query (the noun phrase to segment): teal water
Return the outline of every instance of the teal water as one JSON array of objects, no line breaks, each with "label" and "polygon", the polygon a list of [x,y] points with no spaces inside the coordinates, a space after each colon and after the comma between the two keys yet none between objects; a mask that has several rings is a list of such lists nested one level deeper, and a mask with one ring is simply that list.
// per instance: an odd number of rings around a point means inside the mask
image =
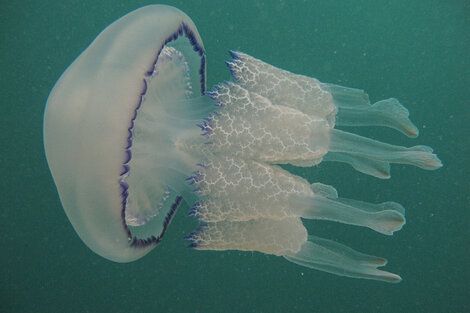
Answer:
[{"label": "teal water", "polygon": [[2,194],[0,198],[0,312],[424,312],[470,312],[470,195],[470,105],[470,4],[466,1],[253,1],[166,1],[187,13],[197,25],[207,51],[208,87],[230,77],[223,63],[228,58],[227,49],[243,51],[281,68],[315,77],[325,82],[366,89],[373,101],[395,96],[408,108],[421,133],[418,139],[408,139],[390,130],[373,128],[358,132],[395,144],[406,145],[425,144],[433,147],[445,165],[441,170],[430,172],[406,166],[392,166],[392,179],[384,181],[363,175],[345,166],[325,162],[315,169],[290,168],[310,180],[334,185],[342,196],[374,202],[392,200],[403,204],[407,210],[407,226],[390,238],[364,229],[324,222],[305,222],[311,233],[339,241],[359,250],[388,258],[387,269],[403,276],[403,282],[395,285],[373,281],[350,279],[304,268],[274,256],[236,251],[218,252],[190,250],[182,238],[196,227],[196,222],[185,214],[189,208],[184,204],[178,211],[162,243],[142,260],[128,264],[112,263],[92,253],[78,238],[64,214],[44,157],[42,141],[42,114],[48,93],[61,73],[103,28],[122,15],[149,2],[141,1],[2,1],[0,5],[0,154]]}]

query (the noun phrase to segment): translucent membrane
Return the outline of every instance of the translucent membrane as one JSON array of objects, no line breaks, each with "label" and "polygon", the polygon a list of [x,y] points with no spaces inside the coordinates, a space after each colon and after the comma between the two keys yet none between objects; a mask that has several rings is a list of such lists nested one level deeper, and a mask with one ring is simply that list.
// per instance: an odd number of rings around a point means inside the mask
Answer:
[{"label": "translucent membrane", "polygon": [[278,166],[282,164],[310,167],[325,161],[345,162],[361,172],[381,178],[389,178],[391,163],[409,164],[428,170],[436,169],[443,165],[428,146],[401,147],[363,137],[335,128],[335,126],[381,126],[393,128],[410,137],[417,137],[418,130],[409,119],[409,111],[394,98],[371,103],[364,91],[320,82],[314,78],[290,73],[240,52],[231,52],[233,59],[227,62],[234,80],[218,84],[205,96],[205,52],[194,24],[184,13],[171,7],[154,5],[142,8],[123,17],[104,30],[64,73],[49,96],[44,117],[44,139],[47,159],[67,215],[82,240],[99,255],[117,262],[130,262],[143,256],[161,241],[183,197],[192,207],[189,214],[201,220],[201,227],[189,236],[191,247],[201,250],[228,250],[256,251],[281,256],[300,265],[344,276],[394,282],[402,280],[399,276],[377,269],[387,263],[385,259],[360,253],[338,243],[309,235],[301,219],[321,219],[369,228],[382,234],[391,235],[405,224],[405,209],[396,202],[371,203],[340,198],[333,187],[317,183],[312,184]]},{"label": "translucent membrane", "polygon": [[274,165],[288,163],[299,166],[312,166],[323,161],[335,161],[347,163],[359,171],[382,179],[390,177],[390,165],[394,163],[407,164],[430,170],[443,166],[440,161],[428,146],[400,147],[333,128],[335,124],[346,126],[381,126],[393,128],[410,137],[416,137],[419,131],[410,120],[408,110],[393,98],[371,104],[367,95],[361,90],[321,83],[316,79],[284,71],[240,52],[231,52],[234,59],[226,62],[235,81],[217,85],[209,94],[219,108],[208,120],[210,146],[205,166],[188,179],[197,186],[199,199],[189,213],[204,222],[203,226],[189,237],[194,248],[213,250],[237,249],[282,255],[288,260],[304,266],[344,276],[379,280],[387,282],[398,282],[402,279],[397,275],[377,269],[387,263],[385,259],[364,254],[330,240],[308,236],[299,218],[327,220],[369,228],[382,234],[391,235],[405,225],[405,209],[396,202],[368,203],[356,200],[339,198],[334,187],[316,183],[311,185],[306,181]]},{"label": "translucent membrane", "polygon": [[385,266],[388,263],[386,259],[361,253],[346,246],[333,241],[312,236],[309,236],[308,241],[304,243],[300,251],[294,255],[289,253],[284,256],[287,260],[303,266],[347,277],[378,280],[391,283],[398,283],[403,279],[398,275],[377,269],[379,267]]},{"label": "translucent membrane", "polygon": [[[188,16],[173,7],[161,5],[150,5],[131,12],[109,25],[75,60],[62,75],[49,95],[44,114],[44,142],[47,160],[65,211],[76,232],[87,246],[99,255],[116,262],[128,262],[138,259],[148,253],[161,239],[181,199],[178,195],[187,173],[178,179],[179,167],[176,172],[166,169],[164,162],[182,154],[169,147],[167,134],[183,123],[173,124],[175,128],[167,129],[151,121],[145,121],[144,114],[137,120],[140,110],[153,105],[160,106],[156,111],[164,111],[165,104],[175,104],[175,99],[186,100],[190,90],[197,98],[205,89],[205,56],[201,39],[194,24]],[[184,56],[184,61],[174,58],[174,62],[161,53],[164,46],[171,46]],[[165,155],[161,149],[158,155],[146,154],[154,149],[143,146],[160,144],[168,151]],[[130,227],[142,227],[147,224],[146,231],[132,233]],[[168,180],[158,182],[152,173],[156,173]],[[167,90],[166,96],[154,94],[158,90]],[[145,134],[154,134],[151,141]],[[178,192],[168,191],[173,186]],[[181,72],[184,63],[188,67]]]},{"label": "translucent membrane", "polygon": [[380,126],[393,128],[401,132],[409,137],[417,137],[419,133],[418,129],[409,119],[409,112],[397,99],[392,98],[379,101],[371,105],[367,94],[362,90],[356,89],[330,84],[322,84],[322,88],[329,91],[333,98],[335,103],[338,107],[338,112],[336,116],[336,125],[341,126]]}]

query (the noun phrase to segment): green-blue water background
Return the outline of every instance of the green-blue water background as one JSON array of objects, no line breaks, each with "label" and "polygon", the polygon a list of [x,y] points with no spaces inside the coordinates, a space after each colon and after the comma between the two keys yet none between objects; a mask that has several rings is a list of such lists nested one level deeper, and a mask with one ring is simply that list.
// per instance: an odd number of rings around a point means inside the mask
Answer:
[{"label": "green-blue water background", "polygon": [[389,258],[387,269],[400,274],[405,279],[398,285],[344,278],[298,266],[278,257],[237,251],[203,252],[190,250],[182,237],[194,229],[196,222],[186,215],[188,206],[181,206],[161,245],[141,260],[128,264],[112,263],[92,253],[78,238],[63,211],[44,157],[42,139],[42,114],[48,93],[61,73],[101,30],[122,15],[150,1],[35,1],[1,1],[0,6],[0,222],[0,312],[424,312],[470,312],[469,168],[470,131],[470,6],[468,1],[409,0],[401,1],[166,1],[186,12],[194,21],[204,41],[207,53],[208,86],[230,77],[223,61],[228,58],[227,49],[241,50],[281,68],[315,77],[325,82],[366,89],[373,101],[394,96],[407,106],[421,133],[419,139],[411,140],[391,130],[374,128],[356,130],[362,134],[401,145],[427,144],[433,147],[445,164],[441,170],[430,172],[407,166],[393,165],[391,180],[380,180],[355,172],[346,165],[325,163],[314,169],[291,169],[307,178],[336,186],[341,196],[375,202],[391,200],[402,203],[407,208],[407,226],[390,238],[365,229],[325,222],[305,222],[311,233],[339,241],[362,251]]}]

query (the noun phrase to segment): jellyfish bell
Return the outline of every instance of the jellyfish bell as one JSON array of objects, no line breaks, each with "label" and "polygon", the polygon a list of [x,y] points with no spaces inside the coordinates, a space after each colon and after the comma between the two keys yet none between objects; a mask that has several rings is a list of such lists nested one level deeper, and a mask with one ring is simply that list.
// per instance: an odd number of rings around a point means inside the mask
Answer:
[{"label": "jellyfish bell", "polygon": [[408,110],[393,98],[371,104],[367,95],[361,90],[323,83],[313,78],[282,70],[241,52],[231,51],[233,59],[227,62],[233,80],[215,85],[209,92],[205,91],[205,54],[201,39],[192,21],[181,11],[167,6],[151,5],[132,12],[108,26],[68,68],[51,91],[44,114],[44,141],[47,159],[65,211],[80,238],[97,254],[116,262],[130,262],[143,256],[160,242],[183,198],[191,207],[189,214],[201,221],[201,227],[188,236],[191,247],[201,250],[222,250],[233,249],[274,254],[300,265],[344,276],[399,282],[400,276],[379,269],[387,260],[358,252],[336,242],[309,235],[301,219],[322,219],[364,227],[389,236],[405,225],[405,209],[395,201],[375,204],[340,197],[332,186],[309,182],[277,166],[283,164],[310,167],[325,161],[343,162],[366,174],[381,178],[390,178],[390,163],[403,163],[430,170],[443,165],[428,146],[400,147],[339,130],[336,126],[380,126],[393,128],[410,137],[417,137],[418,131],[408,117]]},{"label": "jellyfish bell", "polygon": [[[168,194],[153,223],[157,228],[147,242],[137,240],[131,233],[123,215],[139,214],[139,210],[128,196],[130,184],[122,179],[128,175],[130,180],[139,175],[130,175],[129,170],[132,148],[133,126],[139,106],[150,97],[158,101],[170,103],[179,97],[187,97],[186,91],[201,95],[205,88],[205,64],[203,44],[195,26],[189,17],[182,12],[170,6],[152,5],[137,10],[125,16],[108,26],[66,70],[55,85],[48,98],[44,116],[44,142],[47,159],[65,211],[80,238],[95,252],[113,261],[124,262],[135,260],[146,254],[153,246],[164,229],[164,223],[180,200],[173,194]],[[163,47],[178,49],[178,53],[184,55],[187,72],[185,78],[189,81],[173,81],[175,74],[165,63],[171,56],[161,57]],[[172,95],[167,100],[157,95],[148,95],[149,84]],[[177,88],[182,84],[189,84],[178,90],[174,88],[168,89],[170,82]],[[137,218],[127,217],[136,224],[140,223]],[[135,165],[135,171],[145,170]],[[159,166],[165,165],[162,158]],[[189,90],[187,86],[192,86],[195,90]],[[167,190],[156,190],[164,194]]]}]

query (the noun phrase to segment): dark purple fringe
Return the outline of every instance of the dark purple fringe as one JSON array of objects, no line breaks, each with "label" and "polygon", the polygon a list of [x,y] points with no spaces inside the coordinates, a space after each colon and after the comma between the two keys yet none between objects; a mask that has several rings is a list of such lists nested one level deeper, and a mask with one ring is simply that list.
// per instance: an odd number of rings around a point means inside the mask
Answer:
[{"label": "dark purple fringe", "polygon": [[[136,247],[145,247],[152,244],[158,244],[161,240],[169,225],[176,211],[182,200],[182,196],[177,196],[165,218],[162,232],[157,236],[151,236],[145,239],[140,239],[133,236],[125,220],[125,214],[127,202],[129,185],[121,179],[129,172],[130,168],[128,164],[132,157],[131,149],[132,145],[132,138],[134,125],[137,113],[140,108],[148,87],[145,79],[143,79],[143,87],[141,92],[139,101],[135,109],[128,128],[129,135],[127,139],[126,152],[125,150],[126,155],[120,175],[120,180],[122,203],[121,217],[124,228],[127,233],[131,246]],[[144,74],[148,77],[152,75],[159,56],[164,46],[170,42],[176,40],[180,36],[185,35],[188,39],[193,48],[201,57],[201,64],[199,69],[201,90],[201,94],[204,95],[206,91],[205,65],[206,66],[204,47],[200,46],[192,29],[182,22],[177,31],[167,38],[162,46],[157,53],[151,68]]]},{"label": "dark purple fringe", "polygon": [[145,239],[141,239],[134,237],[133,238],[131,244],[131,246],[136,247],[145,247],[151,244],[157,244],[160,242],[164,235],[177,209],[182,201],[182,196],[177,196],[174,203],[172,205],[170,210],[165,218],[162,231],[157,237],[153,236],[149,237]]}]

